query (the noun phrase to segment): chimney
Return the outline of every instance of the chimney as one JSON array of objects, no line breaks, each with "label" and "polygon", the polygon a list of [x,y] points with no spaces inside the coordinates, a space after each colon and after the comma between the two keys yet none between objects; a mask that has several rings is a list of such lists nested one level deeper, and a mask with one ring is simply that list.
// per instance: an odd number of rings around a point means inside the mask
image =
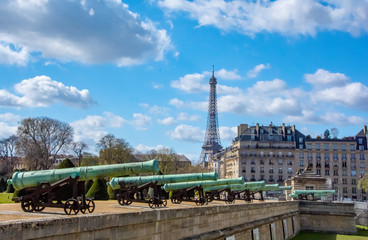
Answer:
[{"label": "chimney", "polygon": [[259,123],[257,123],[256,126],[256,132],[258,138],[259,136]]},{"label": "chimney", "polygon": [[293,133],[295,133],[295,125],[293,125],[292,128]]},{"label": "chimney", "polygon": [[242,135],[248,128],[248,124],[239,124],[241,125],[237,127],[238,132],[238,136]]},{"label": "chimney", "polygon": [[282,130],[283,136],[284,138],[286,134],[285,123],[282,124]]},{"label": "chimney", "polygon": [[365,125],[364,124],[363,129],[364,134],[367,134],[367,126]]}]

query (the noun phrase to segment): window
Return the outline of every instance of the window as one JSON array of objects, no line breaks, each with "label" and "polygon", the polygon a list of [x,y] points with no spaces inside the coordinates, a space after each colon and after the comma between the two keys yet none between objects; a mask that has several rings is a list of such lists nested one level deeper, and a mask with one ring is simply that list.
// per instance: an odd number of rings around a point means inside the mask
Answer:
[{"label": "window", "polygon": [[269,168],[269,173],[273,173],[273,168]]},{"label": "window", "polygon": [[307,144],[307,149],[310,150],[312,150],[312,144],[310,143]]},{"label": "window", "polygon": [[259,240],[259,229],[257,228],[255,229],[253,229],[252,232],[252,240]]},{"label": "window", "polygon": [[292,141],[292,136],[290,135],[287,136],[287,141]]},{"label": "window", "polygon": [[303,143],[303,137],[299,137],[299,143]]},{"label": "window", "polygon": [[341,150],[344,150],[342,151],[346,150],[346,144],[341,144]]},{"label": "window", "polygon": [[299,149],[303,149],[303,144],[299,144]]},{"label": "window", "polygon": [[260,175],[260,180],[265,180],[265,176],[264,175]]},{"label": "window", "polygon": [[278,165],[283,165],[283,160],[281,159],[278,160]]},{"label": "window", "polygon": [[334,184],[338,184],[338,178],[334,178],[333,181]]},{"label": "window", "polygon": [[347,160],[347,156],[344,152],[342,155],[342,160]]},{"label": "window", "polygon": [[276,232],[275,223],[271,223],[273,224],[270,224],[270,230],[271,240],[276,240],[276,236],[277,236]]},{"label": "window", "polygon": [[319,160],[321,159],[321,154],[319,153],[316,154],[316,159]]},{"label": "window", "polygon": [[264,167],[260,167],[260,173],[264,173]]},{"label": "window", "polygon": [[300,167],[304,167],[304,160],[300,160],[300,164],[299,165]]},{"label": "window", "polygon": [[321,175],[321,170],[319,169],[317,169],[316,172],[317,175]]},{"label": "window", "polygon": [[351,160],[356,160],[356,158],[355,153],[352,153],[351,156]]},{"label": "window", "polygon": [[246,160],[244,158],[242,161],[242,164],[246,165],[244,164],[246,164]]},{"label": "window", "polygon": [[251,165],[255,165],[255,162],[253,158],[251,161]]},{"label": "window", "polygon": [[260,152],[260,157],[264,157],[264,152],[262,152],[264,151]]},{"label": "window", "polygon": [[352,187],[352,193],[355,194],[357,193],[357,191],[356,187]]},{"label": "window", "polygon": [[320,150],[320,144],[318,143],[316,143],[315,148],[316,146],[316,150]]},{"label": "window", "polygon": [[327,160],[329,160],[329,154],[327,153],[324,154],[324,159]]},{"label": "window", "polygon": [[306,190],[314,190],[314,186],[306,186]]},{"label": "window", "polygon": [[291,134],[291,130],[289,129],[287,129],[287,134]]},{"label": "window", "polygon": [[324,150],[328,150],[329,148],[329,144],[324,144]]},{"label": "window", "polygon": [[347,192],[347,187],[343,187],[343,193],[347,194],[348,190]]},{"label": "window", "polygon": [[274,176],[272,175],[269,176],[269,181],[273,182],[274,180]]},{"label": "window", "polygon": [[245,173],[246,172],[246,168],[242,168],[242,172]]},{"label": "window", "polygon": [[288,163],[289,166],[293,165],[292,161],[289,160]]},{"label": "window", "polygon": [[274,165],[273,160],[271,158],[269,161],[269,165]]},{"label": "window", "polygon": [[251,172],[254,173],[255,173],[255,167],[251,167]]},{"label": "window", "polygon": [[312,153],[308,153],[308,160],[312,160]]},{"label": "window", "polygon": [[357,183],[356,179],[353,178],[352,181],[352,185],[356,185]]},{"label": "window", "polygon": [[347,176],[347,171],[345,170],[342,171],[342,176]]},{"label": "window", "polygon": [[355,150],[355,145],[354,144],[350,144],[350,150],[353,151]]},{"label": "window", "polygon": [[262,160],[260,160],[260,165],[264,165],[264,161]]},{"label": "window", "polygon": [[278,181],[281,182],[283,181],[283,176],[281,175],[278,176]]},{"label": "window", "polygon": [[283,169],[281,168],[279,168],[278,171],[278,173],[283,173]]},{"label": "window", "polygon": [[346,161],[342,161],[342,167],[345,168],[347,167],[347,162]]},{"label": "window", "polygon": [[269,135],[269,140],[272,141],[274,140],[274,136],[273,135]]},{"label": "window", "polygon": [[333,144],[333,150],[337,150],[337,144]]},{"label": "window", "polygon": [[283,157],[283,156],[282,152],[279,152],[278,155],[279,157]]},{"label": "window", "polygon": [[363,144],[363,138],[358,138],[358,144]]},{"label": "window", "polygon": [[360,160],[365,160],[365,158],[364,154],[360,154]]},{"label": "window", "polygon": [[351,171],[351,176],[354,177],[356,176],[356,171],[354,170]]},{"label": "window", "polygon": [[359,148],[359,150],[363,151],[364,150],[364,146],[362,145],[360,145]]},{"label": "window", "polygon": [[299,158],[302,159],[304,159],[304,153],[302,152],[299,153]]},{"label": "window", "polygon": [[325,170],[325,176],[329,176],[330,174],[329,170]]},{"label": "window", "polygon": [[251,135],[251,140],[254,141],[255,139],[255,135]]},{"label": "window", "polygon": [[347,179],[345,178],[342,179],[342,184],[346,185],[347,183]]},{"label": "window", "polygon": [[360,171],[360,177],[363,177],[365,173],[365,171]]},{"label": "window", "polygon": [[287,172],[288,174],[292,174],[293,172],[292,173],[292,168],[288,168]]},{"label": "window", "polygon": [[338,160],[338,155],[339,154],[335,153],[333,155],[333,160]]},{"label": "window", "polygon": [[365,162],[360,162],[360,167],[361,169],[365,169]]},{"label": "window", "polygon": [[334,176],[338,176],[338,170],[334,170]]}]

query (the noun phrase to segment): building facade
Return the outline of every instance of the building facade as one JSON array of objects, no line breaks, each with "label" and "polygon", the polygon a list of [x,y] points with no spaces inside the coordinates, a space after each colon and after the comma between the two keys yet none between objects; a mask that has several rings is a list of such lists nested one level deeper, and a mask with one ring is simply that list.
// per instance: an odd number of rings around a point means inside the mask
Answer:
[{"label": "building facade", "polygon": [[243,177],[248,181],[253,181],[264,180],[268,183],[278,183],[283,186],[285,181],[289,179],[308,165],[316,175],[327,178],[329,184],[328,188],[337,190],[334,199],[349,198],[355,200],[367,200],[367,194],[357,188],[358,180],[368,171],[368,158],[367,141],[368,135],[366,126],[357,134],[353,137],[338,139],[314,139],[308,138],[293,126],[275,126],[271,124],[268,126],[261,126],[258,124],[254,126],[249,126],[245,124],[238,125],[238,132],[237,137],[233,140],[232,145],[216,155],[213,159],[219,163],[218,173],[221,178],[226,178]]}]

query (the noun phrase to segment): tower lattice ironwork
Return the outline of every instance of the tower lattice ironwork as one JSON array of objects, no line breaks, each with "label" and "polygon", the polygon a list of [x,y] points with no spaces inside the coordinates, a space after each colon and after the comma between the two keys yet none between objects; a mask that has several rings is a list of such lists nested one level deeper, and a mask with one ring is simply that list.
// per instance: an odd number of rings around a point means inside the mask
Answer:
[{"label": "tower lattice ironwork", "polygon": [[202,150],[199,161],[202,165],[206,167],[210,164],[212,160],[212,156],[222,149],[219,133],[217,107],[217,102],[216,89],[217,81],[214,75],[214,68],[212,72],[212,76],[209,82],[210,86],[210,90],[208,110],[207,126],[206,131],[204,142],[202,148]]}]

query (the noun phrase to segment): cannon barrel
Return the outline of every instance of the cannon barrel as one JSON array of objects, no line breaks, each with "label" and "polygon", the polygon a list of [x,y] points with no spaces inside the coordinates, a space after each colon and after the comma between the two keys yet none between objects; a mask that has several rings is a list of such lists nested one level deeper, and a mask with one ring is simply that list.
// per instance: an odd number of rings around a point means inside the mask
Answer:
[{"label": "cannon barrel", "polygon": [[209,181],[211,180],[206,181],[188,182],[172,183],[166,184],[161,188],[167,192],[172,191],[194,187],[202,187],[204,188],[212,186],[221,185],[239,184],[243,184],[244,182],[244,178],[242,177],[238,177],[240,178],[219,179],[215,181]]},{"label": "cannon barrel", "polygon": [[78,176],[80,181],[83,181],[95,178],[96,177],[115,177],[127,175],[131,174],[146,173],[159,173],[159,165],[157,160],[154,159],[149,161],[144,162],[140,162],[117,164],[95,166],[79,167],[61,169],[45,170],[34,171],[24,172],[15,172],[12,177],[13,178],[8,180],[8,185],[12,184],[15,189],[21,189],[25,188],[34,187],[41,183],[53,183],[66,178],[70,177],[74,178]]},{"label": "cannon barrel", "polygon": [[110,185],[112,189],[116,190],[121,188],[121,185],[126,184],[133,184],[140,185],[149,182],[157,182],[157,184],[162,185],[168,183],[189,182],[194,181],[213,180],[217,180],[217,176],[218,177],[216,172],[212,172],[210,173],[201,173],[179,174],[163,175],[147,176],[125,177],[115,177],[110,180],[109,185]]},{"label": "cannon barrel", "polygon": [[295,190],[294,189],[293,194],[306,194],[315,193],[313,194],[318,193],[330,193],[332,194],[336,192],[335,190]]},{"label": "cannon barrel", "polygon": [[256,187],[261,188],[265,185],[265,181],[259,181],[257,182],[245,182],[242,184],[236,184],[222,185],[210,186],[204,187],[204,192],[208,192],[213,191],[220,190],[228,188],[232,191],[235,190],[235,191],[239,190],[243,190]]}]

